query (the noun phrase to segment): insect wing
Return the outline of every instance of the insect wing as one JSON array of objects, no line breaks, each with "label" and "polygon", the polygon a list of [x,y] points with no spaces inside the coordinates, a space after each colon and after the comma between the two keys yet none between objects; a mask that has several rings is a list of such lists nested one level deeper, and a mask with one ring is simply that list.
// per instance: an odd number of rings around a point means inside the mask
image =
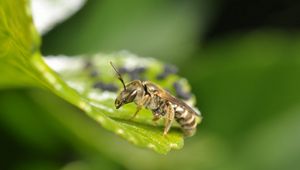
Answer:
[{"label": "insect wing", "polygon": [[166,91],[164,90],[160,90],[159,93],[157,93],[158,96],[171,102],[180,106],[182,106],[186,109],[191,113],[193,113],[198,116],[202,116],[200,114],[195,111],[187,104],[179,99],[176,98]]}]

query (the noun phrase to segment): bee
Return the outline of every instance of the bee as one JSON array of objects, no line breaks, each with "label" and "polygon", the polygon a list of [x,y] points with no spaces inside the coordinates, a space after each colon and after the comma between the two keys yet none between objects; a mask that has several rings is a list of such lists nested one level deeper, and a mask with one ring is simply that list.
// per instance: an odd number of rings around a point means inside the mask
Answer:
[{"label": "bee", "polygon": [[164,129],[163,136],[167,135],[168,131],[169,131],[174,119],[179,123],[183,132],[185,136],[192,136],[196,133],[197,119],[201,119],[201,115],[184,102],[177,98],[172,95],[168,92],[157,85],[149,81],[134,80],[125,85],[124,81],[121,75],[114,66],[112,62],[109,62],[117,74],[118,78],[121,82],[123,86],[123,90],[119,94],[115,100],[115,106],[117,110],[124,105],[133,102],[137,105],[137,108],[130,120],[134,118],[144,106],[147,109],[152,111],[153,115],[153,119],[154,123],[162,117],[165,117]]}]

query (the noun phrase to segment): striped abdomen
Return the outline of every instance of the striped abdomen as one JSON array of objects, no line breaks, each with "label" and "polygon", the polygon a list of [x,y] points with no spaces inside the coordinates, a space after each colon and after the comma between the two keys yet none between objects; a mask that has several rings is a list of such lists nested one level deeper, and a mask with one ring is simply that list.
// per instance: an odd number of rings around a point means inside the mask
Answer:
[{"label": "striped abdomen", "polygon": [[195,113],[191,112],[189,112],[189,110],[184,108],[183,106],[174,106],[175,116],[176,121],[180,124],[183,132],[185,136],[193,136],[196,132],[197,121],[196,119],[197,115]]}]

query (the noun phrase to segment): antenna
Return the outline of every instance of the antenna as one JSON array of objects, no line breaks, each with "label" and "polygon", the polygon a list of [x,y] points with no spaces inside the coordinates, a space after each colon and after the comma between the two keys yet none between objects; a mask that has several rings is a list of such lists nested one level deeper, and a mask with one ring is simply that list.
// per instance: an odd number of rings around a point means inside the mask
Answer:
[{"label": "antenna", "polygon": [[118,78],[121,82],[124,88],[125,91],[126,89],[126,87],[123,79],[121,75],[114,66],[112,62],[110,60],[110,63],[113,68],[118,75]]}]

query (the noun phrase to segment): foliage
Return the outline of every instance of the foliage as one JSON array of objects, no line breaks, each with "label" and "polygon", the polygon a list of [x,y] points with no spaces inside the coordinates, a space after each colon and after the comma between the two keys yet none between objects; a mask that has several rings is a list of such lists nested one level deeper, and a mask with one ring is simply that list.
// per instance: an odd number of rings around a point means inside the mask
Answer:
[{"label": "foliage", "polygon": [[[3,17],[1,34],[2,40],[2,52],[1,56],[3,67],[1,67],[3,73],[8,73],[1,77],[1,86],[6,87],[16,86],[23,87],[28,86],[41,87],[46,89],[59,96],[82,110],[105,128],[119,135],[136,145],[152,149],[159,153],[166,153],[172,149],[178,149],[183,147],[183,138],[180,132],[176,131],[171,131],[166,137],[162,135],[162,129],[158,127],[153,127],[153,125],[146,125],[143,123],[152,118],[148,117],[142,119],[138,124],[131,121],[126,121],[135,111],[135,107],[132,105],[125,110],[119,112],[115,111],[113,103],[116,96],[115,92],[108,94],[104,91],[100,92],[93,90],[92,77],[87,74],[83,75],[85,60],[81,58],[75,59],[57,61],[55,64],[59,64],[65,72],[60,73],[64,78],[62,79],[44,63],[39,51],[39,44],[38,37],[33,27],[28,10],[24,1],[19,2],[19,4],[15,4],[5,1],[1,6],[1,19]],[[150,79],[155,77],[154,73],[158,71],[163,72],[163,67],[159,62],[148,59],[142,59],[135,57],[130,57],[126,55],[121,55],[117,58],[112,56],[102,55],[94,58],[91,62],[100,68],[101,74],[100,78],[104,80],[110,79],[110,82],[116,80],[113,75],[114,73],[111,68],[108,74],[109,61],[114,61],[115,63],[134,64],[143,63],[144,67],[148,68]],[[179,78],[175,75],[172,79],[164,81],[164,87],[172,87],[172,82]],[[16,13],[13,13],[13,5],[23,8]],[[77,88],[81,89],[81,91],[76,91],[68,86],[65,81]],[[76,62],[82,63],[80,68],[76,67]],[[144,110],[141,115],[147,114]],[[91,98],[96,96],[98,98]]]},{"label": "foliage", "polygon": [[[299,169],[300,150],[299,146],[300,96],[299,86],[300,62],[300,41],[299,30],[289,31],[265,27],[248,31],[232,32],[224,36],[211,36],[211,19],[209,15],[219,13],[220,9],[215,6],[206,7],[212,1],[189,1],[147,0],[136,3],[129,1],[121,4],[113,0],[87,1],[86,5],[76,14],[43,37],[43,54],[57,54],[46,58],[46,65],[39,55],[39,38],[30,27],[31,18],[27,15],[19,15],[29,10],[21,8],[25,1],[0,1],[0,72],[0,110],[1,156],[0,163],[1,169],[62,169],[66,170],[121,169],[246,169]],[[145,110],[134,120],[126,121],[135,109],[135,105],[128,105],[119,111],[114,111],[113,102],[116,94],[92,87],[99,82],[112,84],[119,89],[122,88],[108,62],[112,60],[117,67],[130,66],[125,60],[133,57],[135,61],[144,61],[145,65],[155,63],[154,67],[150,67],[141,76],[152,80],[173,92],[172,83],[183,79],[176,74],[168,77],[166,81],[159,81],[155,78],[164,65],[158,60],[136,57],[129,53],[111,53],[106,51],[117,51],[121,49],[129,49],[139,54],[163,58],[168,63],[174,63],[180,68],[180,74],[188,79],[204,117],[204,120],[195,136],[184,140],[184,148],[162,155],[129,143],[100,125],[95,118],[101,116],[128,128],[136,127],[143,129],[151,128],[147,131],[154,135],[162,133],[162,121],[155,128],[151,121],[151,113]],[[97,111],[89,114],[78,107],[78,101],[83,101]],[[178,145],[182,146],[181,135],[175,124],[172,128],[172,135],[178,136]],[[13,17],[8,20],[1,19],[8,13],[23,20],[15,23]],[[286,12],[271,17],[278,21],[290,15]],[[53,61],[68,61],[69,65],[62,67]],[[67,89],[62,92],[56,89],[55,84]],[[254,12],[248,10],[240,12],[250,16]],[[88,55],[97,51],[108,52],[102,54]],[[19,35],[25,38],[21,42],[17,41]],[[158,152],[166,152],[168,148],[164,147]],[[222,20],[223,25],[228,25],[228,20]],[[131,77],[124,74],[127,83]],[[244,24],[249,22],[241,15]],[[62,53],[75,56],[65,56],[57,55]],[[48,74],[53,75],[56,79],[50,79]],[[186,83],[184,87],[189,90],[190,86]],[[228,30],[225,28],[220,26],[219,30]],[[15,43],[21,45],[17,50]],[[267,1],[263,3],[275,4]],[[8,4],[13,4],[10,9]],[[26,34],[20,34],[24,30]],[[41,68],[47,69],[41,72]],[[254,14],[260,17],[259,13]]]}]

